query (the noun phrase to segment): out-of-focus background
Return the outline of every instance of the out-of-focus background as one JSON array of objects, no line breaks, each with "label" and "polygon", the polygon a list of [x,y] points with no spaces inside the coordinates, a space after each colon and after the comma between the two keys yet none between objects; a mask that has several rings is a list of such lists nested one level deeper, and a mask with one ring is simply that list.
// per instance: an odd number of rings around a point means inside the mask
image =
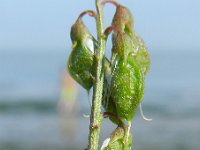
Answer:
[{"label": "out-of-focus background", "polygon": [[[9,0],[0,0],[0,150],[79,150],[87,147],[87,139],[89,119],[83,117],[83,114],[90,114],[90,107],[88,101],[91,97],[90,95],[72,80],[66,72],[66,62],[71,49],[71,42],[69,34],[71,26],[80,12],[87,9],[94,9],[94,0],[81,1],[79,0],[69,1],[65,0],[45,0],[41,1],[37,0],[19,0],[15,1]],[[131,10],[134,15],[135,23],[135,29],[143,38],[150,52],[152,60],[151,69],[146,79],[146,84],[145,95],[142,103],[144,112],[146,116],[153,118],[153,122],[148,122],[144,121],[138,112],[133,121],[133,133],[134,137],[133,148],[135,150],[199,150],[200,144],[200,66],[200,0],[170,0],[166,1],[154,0],[149,1],[143,0],[119,0]],[[101,143],[115,127],[106,118],[102,126]],[[114,7],[111,5],[106,5],[105,10],[105,24],[109,25],[114,12]],[[83,17],[90,30],[95,35],[95,25],[94,20],[88,17]],[[108,55],[112,44],[109,43],[107,46]]]}]

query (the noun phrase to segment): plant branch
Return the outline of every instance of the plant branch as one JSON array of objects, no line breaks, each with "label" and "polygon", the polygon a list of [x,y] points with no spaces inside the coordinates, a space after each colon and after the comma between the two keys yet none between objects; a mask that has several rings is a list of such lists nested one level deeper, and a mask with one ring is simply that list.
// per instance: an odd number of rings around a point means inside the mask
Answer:
[{"label": "plant branch", "polygon": [[95,1],[96,5],[96,11],[97,9],[96,20],[97,36],[98,44],[98,48],[95,52],[96,70],[95,79],[93,89],[93,96],[91,113],[90,118],[90,127],[89,140],[89,144],[88,149],[91,150],[98,150],[99,136],[100,132],[100,128],[102,121],[103,117],[101,113],[101,108],[102,98],[103,88],[104,74],[103,65],[105,49],[105,45],[106,41],[103,35],[102,36],[103,30],[103,13],[102,6],[99,0],[97,0]]}]

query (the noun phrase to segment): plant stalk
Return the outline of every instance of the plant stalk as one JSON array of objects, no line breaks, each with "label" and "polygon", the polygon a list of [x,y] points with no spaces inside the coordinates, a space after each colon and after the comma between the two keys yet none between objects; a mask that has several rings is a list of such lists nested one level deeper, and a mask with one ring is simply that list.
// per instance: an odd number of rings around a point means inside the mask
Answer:
[{"label": "plant stalk", "polygon": [[102,6],[99,0],[95,0],[97,13],[96,18],[97,37],[98,43],[98,48],[95,52],[96,67],[96,71],[94,84],[93,89],[93,96],[91,112],[90,119],[89,143],[88,148],[90,150],[98,150],[99,140],[100,128],[102,121],[103,117],[101,113],[101,109],[102,97],[103,90],[104,72],[103,65],[105,49],[105,45],[106,41],[102,33],[103,33],[103,11]]}]

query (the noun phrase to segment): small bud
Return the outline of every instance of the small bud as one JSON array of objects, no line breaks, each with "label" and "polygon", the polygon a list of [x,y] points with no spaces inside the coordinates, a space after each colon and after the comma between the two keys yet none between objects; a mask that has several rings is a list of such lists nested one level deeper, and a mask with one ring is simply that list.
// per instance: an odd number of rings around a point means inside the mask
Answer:
[{"label": "small bud", "polygon": [[71,29],[71,39],[73,44],[71,53],[68,60],[68,69],[72,77],[82,86],[88,91],[89,91],[93,84],[93,80],[92,77],[94,74],[95,69],[94,68],[94,50],[96,46],[96,42],[94,38],[90,33],[87,28],[84,24],[81,18],[79,17]]},{"label": "small bud", "polygon": [[125,124],[121,124],[123,125],[119,125],[111,134],[109,140],[109,142],[106,148],[104,149],[107,150],[130,150],[132,143],[132,134],[129,134],[128,141],[129,142],[126,142],[126,138],[125,133],[127,132],[128,128]]}]

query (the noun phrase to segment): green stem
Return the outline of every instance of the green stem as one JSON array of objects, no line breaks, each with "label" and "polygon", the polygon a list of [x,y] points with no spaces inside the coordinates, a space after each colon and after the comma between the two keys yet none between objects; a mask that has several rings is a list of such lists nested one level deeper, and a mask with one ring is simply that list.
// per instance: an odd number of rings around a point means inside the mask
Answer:
[{"label": "green stem", "polygon": [[89,142],[88,149],[91,150],[98,150],[99,136],[100,132],[100,128],[102,121],[103,115],[102,117],[101,110],[101,106],[103,89],[104,73],[103,66],[103,62],[105,50],[105,43],[106,43],[105,39],[102,34],[103,32],[103,13],[102,6],[99,0],[95,0],[96,6],[97,13],[96,18],[97,37],[98,41],[98,48],[95,52],[96,68],[96,72],[94,84],[93,89],[93,96],[91,112],[90,119],[90,123]]}]

